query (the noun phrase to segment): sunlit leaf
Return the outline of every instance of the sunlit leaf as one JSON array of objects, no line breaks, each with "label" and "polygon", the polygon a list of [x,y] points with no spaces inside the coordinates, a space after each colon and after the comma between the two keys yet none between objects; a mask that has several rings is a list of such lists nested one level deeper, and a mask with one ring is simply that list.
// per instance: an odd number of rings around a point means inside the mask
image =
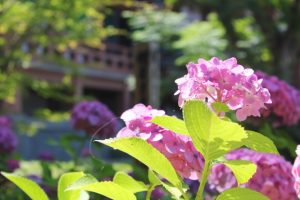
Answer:
[{"label": "sunlit leaf", "polygon": [[252,190],[245,188],[234,188],[225,191],[218,196],[216,200],[268,200],[268,198],[262,194],[253,190]]},{"label": "sunlit leaf", "polygon": [[210,161],[218,158],[222,156],[226,153],[230,151],[238,148],[243,145],[242,140],[248,136],[244,130],[239,124],[228,121],[223,120],[217,117],[208,107],[205,102],[199,101],[187,101],[183,109],[183,112],[185,123],[196,149],[200,151],[204,157],[206,161]]},{"label": "sunlit leaf", "polygon": [[136,180],[127,174],[123,172],[117,172],[113,179],[113,182],[116,183],[126,189],[134,193],[145,191],[147,191],[148,188],[143,182],[139,181]]},{"label": "sunlit leaf", "polygon": [[25,193],[33,200],[48,200],[48,197],[42,188],[37,184],[33,181],[26,178],[22,177],[21,176],[9,173],[1,172],[2,175],[15,184]]},{"label": "sunlit leaf", "polygon": [[67,192],[68,191],[77,190],[82,190],[90,192],[93,192],[102,195],[111,199],[118,200],[136,200],[136,198],[134,194],[130,191],[113,182],[107,181],[103,182],[99,182],[85,185],[79,186],[79,185],[68,188]]},{"label": "sunlit leaf", "polygon": [[243,160],[229,160],[222,163],[231,169],[237,180],[238,184],[242,184],[248,182],[251,177],[255,174],[257,167],[255,164],[249,161]]},{"label": "sunlit leaf", "polygon": [[106,145],[124,152],[130,155],[146,165],[152,170],[156,172],[166,179],[171,183],[176,186],[181,186],[181,181],[175,170],[172,165],[167,158],[156,149],[142,139],[133,137],[131,138],[121,138],[102,140],[97,141]]},{"label": "sunlit leaf", "polygon": [[244,145],[251,149],[255,150],[255,151],[267,153],[279,154],[277,149],[275,145],[272,140],[265,136],[261,134],[254,131],[247,131],[245,132],[249,135],[248,136],[245,140],[244,138]]},{"label": "sunlit leaf", "polygon": [[185,135],[189,135],[188,131],[183,120],[179,119],[175,117],[167,116],[156,116],[150,121],[153,123],[159,126],[172,131],[179,134]]}]

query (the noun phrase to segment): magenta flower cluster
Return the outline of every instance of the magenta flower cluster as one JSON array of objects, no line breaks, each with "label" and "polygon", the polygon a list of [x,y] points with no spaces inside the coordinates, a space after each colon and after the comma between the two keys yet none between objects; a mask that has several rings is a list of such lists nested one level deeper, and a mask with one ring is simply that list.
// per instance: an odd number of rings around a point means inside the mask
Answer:
[{"label": "magenta flower cluster", "polygon": [[118,126],[115,115],[113,114],[107,106],[100,102],[96,101],[83,101],[75,105],[75,106],[72,111],[71,118],[71,122],[74,128],[80,130],[82,130],[89,134],[98,134],[103,138],[110,137],[115,135],[117,131],[117,126]]},{"label": "magenta flower cluster", "polygon": [[[251,161],[257,165],[257,170],[255,174],[246,184],[242,185],[242,187],[246,187],[257,191],[267,196],[272,200],[296,200],[297,198],[296,194],[293,188],[294,179],[291,173],[292,165],[282,157],[274,154],[261,153],[247,149],[239,149],[229,153],[225,157],[229,160],[246,160]],[[236,180],[230,169],[221,164],[218,164],[212,168],[211,174],[209,178],[208,182],[211,188],[218,191],[218,192],[222,192],[227,189],[238,186]]]},{"label": "magenta flower cluster", "polygon": [[297,156],[296,158],[292,169],[292,173],[294,177],[295,181],[294,188],[298,196],[299,199],[300,197],[300,145],[297,146],[296,154],[297,152]]},{"label": "magenta flower cluster", "polygon": [[120,130],[117,137],[137,137],[141,138],[145,140],[154,147],[166,156],[176,170],[182,177],[187,178],[194,180],[198,180],[201,175],[201,173],[203,166],[204,160],[201,154],[197,151],[193,145],[190,137],[179,135],[171,131],[162,128],[148,121],[157,116],[161,116],[165,115],[165,111],[153,109],[151,106],[146,106],[142,104],[136,104],[133,108],[128,110],[123,113],[121,117],[126,123],[126,127]]},{"label": "magenta flower cluster", "polygon": [[17,145],[17,138],[13,130],[12,129],[12,124],[10,120],[6,117],[4,116],[0,116],[0,153],[10,153],[15,150],[15,149]]},{"label": "magenta flower cluster", "polygon": [[271,103],[270,95],[267,89],[263,88],[261,84],[262,80],[257,78],[252,69],[242,67],[244,66],[238,64],[236,58],[231,58],[223,61],[215,57],[210,60],[199,59],[197,63],[188,63],[187,66],[188,73],[175,81],[178,86],[178,91],[174,94],[179,94],[178,103],[180,107],[183,107],[185,101],[193,99],[197,99],[205,101],[209,104],[213,102],[221,102],[226,104],[232,110],[236,110],[236,116],[238,120],[243,121],[249,116],[260,116],[259,109],[265,108],[265,104]]},{"label": "magenta flower cluster", "polygon": [[275,120],[276,125],[291,125],[295,124],[299,121],[300,117],[300,91],[283,81],[278,79],[276,76],[272,76],[268,75],[260,71],[255,72],[258,77],[263,79],[262,85],[267,88],[270,92],[272,101],[273,104],[267,105],[267,110],[263,110],[263,115],[267,117],[272,114],[277,117]]}]

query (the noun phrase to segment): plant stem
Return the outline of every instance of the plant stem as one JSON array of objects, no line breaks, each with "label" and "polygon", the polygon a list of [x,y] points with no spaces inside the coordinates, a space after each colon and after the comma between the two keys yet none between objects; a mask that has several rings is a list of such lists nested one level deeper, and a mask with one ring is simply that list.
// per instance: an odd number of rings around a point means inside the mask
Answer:
[{"label": "plant stem", "polygon": [[202,175],[200,182],[200,184],[195,200],[203,200],[203,194],[204,190],[207,180],[209,173],[210,166],[210,162],[206,162],[205,160],[205,163]]},{"label": "plant stem", "polygon": [[146,196],[146,200],[150,200],[152,191],[155,189],[155,185],[151,185],[148,190]]}]

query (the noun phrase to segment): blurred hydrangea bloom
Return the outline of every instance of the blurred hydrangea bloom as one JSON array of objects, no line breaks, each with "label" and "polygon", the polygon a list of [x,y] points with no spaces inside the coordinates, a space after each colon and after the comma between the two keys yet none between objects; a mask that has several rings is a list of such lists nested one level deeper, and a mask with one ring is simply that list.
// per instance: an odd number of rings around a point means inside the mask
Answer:
[{"label": "blurred hydrangea bloom", "polygon": [[295,88],[283,81],[278,79],[276,76],[272,76],[268,75],[260,71],[255,72],[258,77],[263,79],[262,85],[267,88],[270,92],[272,101],[273,104],[267,105],[268,110],[263,110],[263,116],[268,116],[273,113],[277,118],[275,122],[278,125],[291,125],[295,124],[299,121],[300,117],[300,92]]},{"label": "blurred hydrangea bloom", "polygon": [[178,103],[180,107],[183,107],[185,101],[193,99],[197,99],[207,101],[209,105],[214,102],[220,102],[224,103],[232,110],[236,110],[236,116],[238,120],[243,121],[249,116],[260,116],[259,109],[265,108],[265,104],[271,103],[269,91],[261,86],[262,80],[257,78],[252,69],[242,67],[244,66],[238,64],[236,58],[231,58],[223,61],[215,57],[214,56],[211,60],[207,61],[203,59],[199,59],[197,63],[188,62],[187,67],[188,73],[175,81],[178,86],[178,91],[174,94],[179,95]]},{"label": "blurred hydrangea bloom", "polygon": [[0,118],[0,153],[10,153],[15,150],[15,149],[17,145],[17,138],[15,134],[12,129],[11,125],[12,125],[10,120],[6,117],[2,116]]},{"label": "blurred hydrangea bloom", "polygon": [[117,122],[115,119],[115,115],[111,112],[107,106],[100,102],[96,101],[84,101],[79,103],[73,108],[71,118],[71,122],[74,128],[79,130],[83,130],[87,133],[90,134],[94,134],[96,133],[103,138],[110,137],[115,135],[117,130]]},{"label": "blurred hydrangea bloom", "polygon": [[300,197],[300,145],[297,146],[296,154],[297,152],[297,157],[295,161],[292,169],[292,173],[295,179],[295,182],[294,187],[298,196],[299,199]]},{"label": "blurred hydrangea bloom", "polygon": [[187,178],[194,180],[198,180],[201,174],[202,169],[204,160],[201,154],[197,152],[191,141],[191,138],[186,136],[176,134],[173,132],[162,128],[148,121],[157,116],[162,116],[166,113],[161,110],[152,109],[152,106],[146,106],[142,104],[136,104],[133,108],[126,111],[120,116],[126,122],[126,127],[120,130],[117,137],[138,137],[144,139],[168,158],[168,159],[176,170],[182,177]]},{"label": "blurred hydrangea bloom", "polygon": [[[293,200],[297,199],[296,194],[292,186],[294,183],[294,179],[291,173],[292,165],[282,157],[277,155],[256,152],[248,149],[239,149],[229,153],[225,157],[229,160],[246,160],[251,161],[257,165],[257,170],[254,176],[247,183],[242,185],[242,187],[246,187],[257,191],[267,196],[272,200]],[[227,189],[238,186],[236,180],[230,169],[221,164],[218,164],[212,168],[212,170],[208,182],[211,188],[218,191],[218,192],[222,192]]]},{"label": "blurred hydrangea bloom", "polygon": [[12,172],[19,168],[20,168],[20,164],[18,160],[7,160],[6,162],[6,166],[8,170],[8,171]]},{"label": "blurred hydrangea bloom", "polygon": [[38,157],[40,160],[47,161],[54,161],[55,159],[54,155],[49,151],[43,151],[39,153]]}]

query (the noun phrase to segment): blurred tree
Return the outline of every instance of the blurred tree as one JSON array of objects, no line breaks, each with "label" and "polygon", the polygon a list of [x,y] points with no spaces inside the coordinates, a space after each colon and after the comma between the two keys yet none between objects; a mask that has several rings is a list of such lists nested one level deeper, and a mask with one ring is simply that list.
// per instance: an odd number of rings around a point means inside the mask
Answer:
[{"label": "blurred tree", "polygon": [[[119,30],[110,26],[105,26],[105,16],[112,12],[113,6],[120,5],[130,6],[134,2],[131,0],[103,0],[99,1],[95,0],[8,0],[0,0],[0,84],[10,83],[8,88],[4,89],[12,91],[6,94],[13,94],[17,85],[12,83],[22,79],[15,79],[16,67],[29,67],[32,56],[38,47],[42,48],[50,46],[54,47],[58,51],[62,51],[67,47],[73,48],[80,44],[95,47],[99,47],[102,39],[113,34],[117,34]],[[6,92],[0,88],[0,99],[8,98],[4,95]],[[33,46],[36,48],[28,48]]]},{"label": "blurred tree", "polygon": [[219,19],[226,31],[225,34],[229,45],[227,51],[232,55],[240,55],[247,59],[247,64],[259,64],[267,68],[267,71],[274,73],[300,87],[300,81],[299,77],[300,73],[300,22],[300,0],[268,0],[266,1],[252,0],[237,1],[233,0],[193,0],[185,1],[177,0],[177,6],[187,5],[192,7],[197,10],[202,14],[205,20],[210,12],[217,12]]}]

